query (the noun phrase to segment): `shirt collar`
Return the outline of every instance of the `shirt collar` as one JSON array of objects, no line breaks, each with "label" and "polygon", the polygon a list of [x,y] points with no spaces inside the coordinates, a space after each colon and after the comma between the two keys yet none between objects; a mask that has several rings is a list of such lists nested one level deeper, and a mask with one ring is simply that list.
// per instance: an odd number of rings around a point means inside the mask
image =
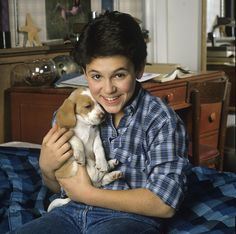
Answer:
[{"label": "shirt collar", "polygon": [[143,95],[143,90],[140,84],[137,81],[136,87],[134,93],[132,97],[127,104],[124,109],[124,113],[127,114],[135,113],[136,109],[137,110],[139,102]]}]

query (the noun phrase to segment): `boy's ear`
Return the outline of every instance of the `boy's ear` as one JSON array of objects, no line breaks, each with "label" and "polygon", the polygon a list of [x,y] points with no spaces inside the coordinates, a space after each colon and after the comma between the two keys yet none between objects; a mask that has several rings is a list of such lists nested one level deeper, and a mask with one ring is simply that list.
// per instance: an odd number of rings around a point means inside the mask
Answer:
[{"label": "boy's ear", "polygon": [[86,73],[86,69],[84,68],[82,68],[84,76],[85,76],[85,79],[87,79]]},{"label": "boy's ear", "polygon": [[141,79],[143,75],[145,67],[145,63],[144,63],[137,72],[136,75],[136,79]]}]

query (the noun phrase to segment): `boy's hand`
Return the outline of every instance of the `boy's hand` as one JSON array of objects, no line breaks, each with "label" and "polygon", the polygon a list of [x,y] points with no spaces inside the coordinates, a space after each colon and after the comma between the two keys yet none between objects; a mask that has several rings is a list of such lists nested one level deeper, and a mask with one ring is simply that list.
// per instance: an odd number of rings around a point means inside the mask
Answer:
[{"label": "boy's hand", "polygon": [[86,166],[83,166],[79,165],[79,169],[76,175],[72,177],[66,178],[58,178],[58,181],[65,191],[67,195],[70,199],[74,201],[86,203],[89,194],[91,194],[91,190],[94,188],[92,184],[89,176],[87,172]]},{"label": "boy's hand", "polygon": [[51,128],[44,138],[42,144],[41,152],[40,153],[39,164],[41,169],[45,176],[46,176],[52,179],[55,179],[54,171],[59,168],[63,163],[73,155],[73,150],[72,152],[71,146],[69,142],[70,138],[73,136],[73,132],[69,131],[64,128],[59,129],[56,125],[52,128]]}]

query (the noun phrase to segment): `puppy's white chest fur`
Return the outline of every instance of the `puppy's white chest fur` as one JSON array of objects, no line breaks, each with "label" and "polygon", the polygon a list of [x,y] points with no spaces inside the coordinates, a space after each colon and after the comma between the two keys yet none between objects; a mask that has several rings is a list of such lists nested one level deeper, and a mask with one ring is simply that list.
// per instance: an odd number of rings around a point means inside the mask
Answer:
[{"label": "puppy's white chest fur", "polygon": [[86,126],[82,124],[77,124],[74,130],[75,135],[79,137],[83,142],[86,147],[86,148],[91,149],[94,142],[95,136],[97,131],[96,130],[97,127],[93,126]]},{"label": "puppy's white chest fur", "polygon": [[87,126],[83,124],[79,123],[78,123],[74,129],[74,132],[77,137],[79,137],[83,143],[85,152],[86,155],[84,156],[88,159],[89,158],[95,160],[94,152],[94,146],[95,140],[97,135],[99,135],[98,127],[96,126]]}]

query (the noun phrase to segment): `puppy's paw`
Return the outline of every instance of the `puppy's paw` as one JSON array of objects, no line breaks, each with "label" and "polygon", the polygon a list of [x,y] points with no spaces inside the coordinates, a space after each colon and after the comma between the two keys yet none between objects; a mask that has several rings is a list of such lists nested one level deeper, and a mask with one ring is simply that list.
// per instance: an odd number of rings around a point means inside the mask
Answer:
[{"label": "puppy's paw", "polygon": [[96,160],[96,167],[99,171],[103,172],[107,172],[109,168],[109,166],[106,160]]},{"label": "puppy's paw", "polygon": [[79,158],[75,160],[77,161],[76,162],[79,164],[83,166],[87,163],[86,162],[84,159]]},{"label": "puppy's paw", "polygon": [[118,179],[124,178],[124,174],[120,171],[112,171],[112,172],[105,174],[105,175],[102,179],[102,185],[105,185],[110,183]]},{"label": "puppy's paw", "polygon": [[114,169],[116,165],[117,166],[119,163],[120,162],[116,159],[112,159],[108,161],[109,169],[110,170]]},{"label": "puppy's paw", "polygon": [[78,164],[85,165],[86,163],[85,157],[84,153],[83,153],[80,151],[74,151],[73,157],[74,155],[75,160]]},{"label": "puppy's paw", "polygon": [[113,179],[116,180],[124,177],[124,176],[123,172],[119,171],[114,171],[114,173],[112,175]]}]

